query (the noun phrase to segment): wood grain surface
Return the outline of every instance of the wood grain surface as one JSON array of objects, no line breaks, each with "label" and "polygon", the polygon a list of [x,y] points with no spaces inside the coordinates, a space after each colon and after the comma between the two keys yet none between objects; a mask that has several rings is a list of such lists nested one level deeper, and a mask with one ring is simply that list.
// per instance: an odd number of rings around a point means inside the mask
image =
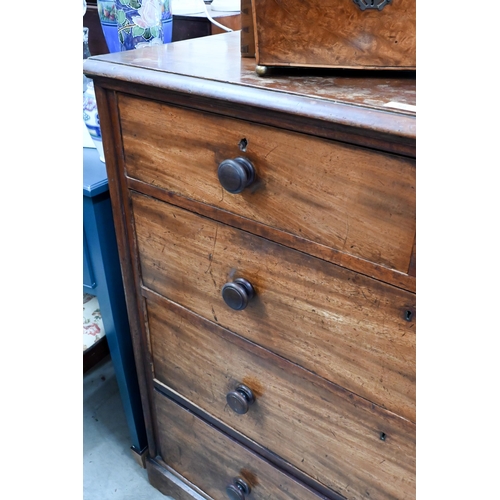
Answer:
[{"label": "wood grain surface", "polygon": [[[415,317],[406,321],[406,311],[415,311],[415,295],[411,294],[249,234],[133,192],[132,198],[143,285],[203,316],[293,361],[365,398],[415,422]],[[222,286],[238,276],[248,279],[256,290],[256,296],[243,311],[234,311],[226,305],[221,295]]]},{"label": "wood grain surface", "polygon": [[251,0],[241,0],[241,33],[240,31],[241,39],[240,48],[242,57],[248,57],[255,58],[255,45],[254,26],[252,6]]},{"label": "wood grain surface", "polygon": [[363,11],[351,0],[289,0],[285,2],[274,0],[252,0],[255,30],[257,64],[273,66],[305,66],[380,69],[416,69],[416,0],[396,0],[381,9],[367,9]]},{"label": "wood grain surface", "polygon": [[155,459],[149,458],[146,462],[146,466],[149,480],[151,485],[158,489],[159,491],[175,500],[213,500],[185,478],[181,476],[156,456]]},{"label": "wood grain surface", "polygon": [[[216,115],[197,112],[121,95],[120,104],[121,125],[127,174],[132,177],[179,194],[237,214],[359,258],[406,273],[409,266],[415,230],[415,164],[413,160],[349,146]],[[217,176],[217,169],[220,162],[240,156],[248,158],[257,170],[257,181],[245,191],[237,195],[229,193],[222,188]],[[246,147],[240,146],[244,138]]]},{"label": "wood grain surface", "polygon": [[256,455],[159,393],[155,393],[156,412],[159,425],[159,440],[161,457],[177,472],[194,483],[203,491],[215,500],[227,500],[225,489],[237,477],[244,478],[251,487],[252,491],[248,499],[299,500],[322,500],[319,496]]},{"label": "wood grain surface", "polygon": [[[214,88],[220,88],[220,97],[226,96],[225,100],[235,103],[254,90],[260,89],[290,94],[299,102],[304,97],[321,99],[323,105],[316,104],[315,108],[319,112],[333,104],[353,104],[363,108],[344,108],[347,115],[360,111],[359,116],[366,115],[369,109],[388,111],[386,105],[393,101],[416,106],[416,72],[368,72],[332,70],[321,70],[313,68],[283,68],[268,78],[259,77],[255,71],[255,58],[241,58],[240,47],[240,33],[232,32],[213,36],[150,47],[145,51],[126,51],[92,57],[84,61],[84,72],[107,86],[113,83],[125,82],[129,85],[145,85],[149,91],[158,88],[174,88],[177,77],[186,76],[190,80],[182,79],[185,93],[191,94],[193,100],[210,92],[213,97],[211,82],[215,82]],[[394,109],[388,117],[387,124],[398,125],[392,130],[395,134],[401,126],[401,117],[405,115],[415,117],[415,112]],[[253,105],[261,109],[288,104],[286,99],[263,100],[264,93],[260,98],[254,100]],[[189,85],[200,84],[196,93],[191,92]],[[342,120],[345,116],[335,116],[335,122]],[[302,114],[302,109],[295,109],[295,114]],[[412,126],[413,138],[416,129]],[[109,79],[103,83],[102,78]]]},{"label": "wood grain surface", "polygon": [[239,216],[230,212],[224,211],[210,205],[198,202],[136,179],[126,178],[129,189],[166,202],[195,213],[262,237],[291,248],[332,263],[397,287],[414,293],[416,289],[415,264],[415,253],[413,257],[408,275],[344,253],[306,239]]},{"label": "wood grain surface", "polygon": [[154,421],[151,415],[151,372],[148,365],[149,351],[145,345],[144,324],[142,313],[142,302],[136,291],[140,283],[138,263],[138,259],[134,247],[134,235],[131,211],[128,205],[128,193],[120,151],[121,146],[119,118],[116,93],[96,86],[95,91],[97,100],[99,104],[99,116],[102,129],[104,132],[103,143],[114,224],[122,274],[130,331],[133,347],[146,430],[148,445],[148,452],[154,456],[156,452],[156,444],[154,436]]},{"label": "wood grain surface", "polygon": [[[356,396],[267,351],[160,297],[148,294],[148,319],[154,363],[155,376],[162,382],[220,420],[273,452],[326,486],[348,498],[388,498],[409,499],[415,497],[415,425]],[[226,395],[242,383],[252,390],[256,399],[245,415],[237,415],[226,403]],[[385,440],[380,439],[381,433],[385,434]]]},{"label": "wood grain surface", "polygon": [[[102,127],[109,183],[135,354],[148,433],[150,481],[158,488],[186,498],[226,499],[225,487],[239,473],[253,483],[248,500],[270,498],[281,500],[340,500],[339,491],[350,500],[371,498],[412,499],[415,493],[415,298],[416,255],[414,209],[416,134],[416,84],[414,72],[375,71],[365,72],[316,68],[276,68],[263,79],[255,73],[255,58],[241,57],[239,32],[233,32],[183,42],[93,57],[84,61],[84,71],[94,80]],[[213,177],[220,160],[246,154],[255,164],[259,178],[253,190],[234,196],[224,192]],[[222,285],[240,276],[251,280],[257,294],[243,311],[232,311],[221,298]],[[224,404],[224,395],[241,381],[251,387],[257,398],[247,415],[237,416]],[[404,19],[386,25],[388,33]],[[239,147],[243,137],[248,147]]]},{"label": "wood grain surface", "polygon": [[360,75],[359,71],[292,68],[274,69],[272,77],[260,78],[255,71],[255,58],[241,58],[239,32],[232,32],[213,36],[150,47],[145,51],[126,51],[88,58],[84,62],[84,72],[94,79],[95,85],[126,94],[135,94],[149,99],[180,103],[188,107],[217,112],[229,116],[242,117],[251,121],[276,125],[288,129],[414,157],[416,150],[416,82],[415,72],[371,72]]}]

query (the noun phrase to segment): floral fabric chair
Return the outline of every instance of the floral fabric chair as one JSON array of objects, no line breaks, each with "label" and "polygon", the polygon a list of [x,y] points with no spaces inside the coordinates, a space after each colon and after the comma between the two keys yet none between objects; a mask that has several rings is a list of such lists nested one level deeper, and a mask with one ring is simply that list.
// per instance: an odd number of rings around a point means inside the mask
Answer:
[{"label": "floral fabric chair", "polygon": [[100,309],[97,297],[83,293],[83,344],[84,366],[84,372],[86,371],[103,358],[109,351],[105,337],[105,332]]}]

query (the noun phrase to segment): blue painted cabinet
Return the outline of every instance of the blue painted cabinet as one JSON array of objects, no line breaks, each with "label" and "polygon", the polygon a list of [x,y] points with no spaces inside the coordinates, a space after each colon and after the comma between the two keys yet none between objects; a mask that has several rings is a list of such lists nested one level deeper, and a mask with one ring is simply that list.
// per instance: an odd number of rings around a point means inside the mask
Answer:
[{"label": "blue painted cabinet", "polygon": [[147,447],[147,441],[143,414],[126,306],[114,226],[105,164],[100,161],[97,152],[94,148],[83,148],[83,291],[98,297],[103,323],[125,413],[132,443],[132,449],[141,455]]}]

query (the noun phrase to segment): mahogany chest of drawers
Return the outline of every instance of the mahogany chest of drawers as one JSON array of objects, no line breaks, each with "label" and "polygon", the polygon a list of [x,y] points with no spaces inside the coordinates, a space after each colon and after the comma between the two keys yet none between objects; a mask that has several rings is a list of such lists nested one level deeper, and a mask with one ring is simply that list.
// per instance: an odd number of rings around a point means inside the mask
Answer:
[{"label": "mahogany chest of drawers", "polygon": [[255,60],[240,57],[240,34],[235,32],[145,49],[89,58],[83,69],[95,81],[123,277],[148,435],[147,469],[151,484],[177,500],[198,499],[230,500],[415,499],[415,228],[415,77],[407,75],[283,72],[264,79],[254,74]]}]

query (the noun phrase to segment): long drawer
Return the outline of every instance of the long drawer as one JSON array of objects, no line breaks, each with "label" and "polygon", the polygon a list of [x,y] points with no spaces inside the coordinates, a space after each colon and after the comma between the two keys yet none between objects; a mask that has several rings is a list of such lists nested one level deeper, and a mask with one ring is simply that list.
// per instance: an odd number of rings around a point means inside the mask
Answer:
[{"label": "long drawer", "polygon": [[415,425],[356,396],[261,348],[161,297],[146,293],[149,298],[147,308],[155,378],[207,412],[282,458],[327,487],[349,499],[377,498],[402,500],[415,498]]},{"label": "long drawer", "polygon": [[277,469],[244,447],[215,429],[161,394],[155,393],[154,398],[158,428],[158,438],[161,458],[172,468],[215,500],[227,500],[226,487],[237,486],[235,479],[242,479],[250,488],[250,494],[243,497],[249,500],[271,499],[276,500],[320,500],[324,499]]},{"label": "long drawer", "polygon": [[[363,149],[320,138],[198,111],[193,111],[120,94],[119,104],[126,172],[128,176],[194,200],[208,204],[344,253],[404,273],[408,273],[415,231],[415,160]],[[257,180],[240,194],[230,194],[221,187],[217,174],[219,163],[242,156],[251,161],[256,169]]]},{"label": "long drawer", "polygon": [[[409,293],[247,233],[137,193],[131,193],[143,285],[156,292],[349,390],[414,422],[415,418],[415,296]],[[236,311],[227,306],[221,295],[222,286],[239,277],[247,279],[253,286],[256,293],[245,309]]]}]

